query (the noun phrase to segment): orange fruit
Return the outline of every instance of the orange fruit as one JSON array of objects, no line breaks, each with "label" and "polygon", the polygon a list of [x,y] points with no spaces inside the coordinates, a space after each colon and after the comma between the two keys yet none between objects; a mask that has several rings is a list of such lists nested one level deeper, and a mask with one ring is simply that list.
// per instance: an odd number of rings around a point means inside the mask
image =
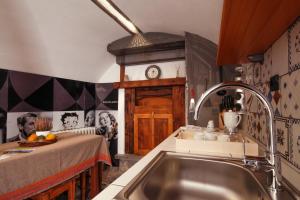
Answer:
[{"label": "orange fruit", "polygon": [[31,134],[27,139],[27,141],[32,142],[37,141],[38,137],[35,133]]},{"label": "orange fruit", "polygon": [[56,137],[56,135],[52,133],[50,133],[46,136],[46,140],[54,140]]}]

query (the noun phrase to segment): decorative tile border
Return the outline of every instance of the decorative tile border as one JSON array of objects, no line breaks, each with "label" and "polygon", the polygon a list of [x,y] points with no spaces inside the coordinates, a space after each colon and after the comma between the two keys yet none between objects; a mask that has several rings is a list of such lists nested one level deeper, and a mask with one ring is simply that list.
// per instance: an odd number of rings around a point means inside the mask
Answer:
[{"label": "decorative tile border", "polygon": [[276,126],[276,130],[277,140],[277,148],[278,150],[284,158],[288,158],[290,153],[289,152],[288,143],[289,145],[289,131],[286,125],[285,121],[281,121],[277,120],[275,122]]},{"label": "decorative tile border", "polygon": [[[283,158],[286,160],[299,170],[300,170],[300,119],[294,118],[292,116],[286,117],[279,116],[275,116],[275,124],[277,139],[278,150]],[[247,118],[247,129],[250,134],[259,141],[266,145],[266,142],[269,137],[269,128],[266,122],[266,116],[263,112],[259,113],[251,112],[250,113]]]},{"label": "decorative tile border", "polygon": [[291,74],[291,73],[300,69],[300,64],[296,64],[292,66],[289,66],[289,70],[288,73]]},{"label": "decorative tile border", "polygon": [[[299,69],[300,69],[300,46],[300,17],[298,17],[298,19],[292,24],[288,30],[288,69],[288,73],[290,74],[295,71]],[[299,56],[295,56],[296,53]]]}]

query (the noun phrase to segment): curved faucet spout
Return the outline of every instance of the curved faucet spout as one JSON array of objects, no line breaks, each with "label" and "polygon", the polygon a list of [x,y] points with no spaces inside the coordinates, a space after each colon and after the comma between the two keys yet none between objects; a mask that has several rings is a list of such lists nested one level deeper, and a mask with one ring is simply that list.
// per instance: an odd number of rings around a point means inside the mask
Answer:
[{"label": "curved faucet spout", "polygon": [[281,178],[280,169],[280,158],[277,154],[276,141],[276,135],[275,130],[274,115],[272,107],[268,100],[259,90],[254,87],[250,86],[250,85],[239,82],[224,82],[219,84],[218,84],[210,88],[202,94],[196,105],[194,118],[196,121],[199,117],[199,110],[203,105],[206,100],[210,97],[210,95],[222,90],[231,89],[242,89],[249,92],[257,97],[263,104],[267,110],[267,112],[269,116],[269,123],[270,135],[268,143],[269,156],[267,158],[268,162],[275,168],[275,178],[279,186]]}]

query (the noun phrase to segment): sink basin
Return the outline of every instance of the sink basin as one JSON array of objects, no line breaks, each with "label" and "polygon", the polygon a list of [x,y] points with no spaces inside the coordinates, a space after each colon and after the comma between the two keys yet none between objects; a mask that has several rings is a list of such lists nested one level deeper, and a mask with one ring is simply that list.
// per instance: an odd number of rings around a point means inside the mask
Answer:
[{"label": "sink basin", "polygon": [[124,199],[141,200],[145,199],[156,200],[168,199],[173,200],[197,200],[201,199],[210,200],[223,200],[256,199],[263,200],[271,199],[269,194],[260,183],[250,170],[247,169],[240,165],[239,162],[231,160],[207,158],[193,155],[173,153],[171,152],[161,152],[146,168],[117,195],[116,199]]}]

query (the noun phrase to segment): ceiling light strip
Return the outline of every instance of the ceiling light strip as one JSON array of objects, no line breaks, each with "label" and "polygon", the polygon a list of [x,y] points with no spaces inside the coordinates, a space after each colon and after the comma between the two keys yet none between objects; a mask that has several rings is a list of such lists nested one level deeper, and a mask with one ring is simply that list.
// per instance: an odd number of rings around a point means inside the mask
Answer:
[{"label": "ceiling light strip", "polygon": [[140,29],[137,28],[133,23],[111,0],[92,0],[95,4],[110,16],[127,31],[131,34],[137,34],[141,33]]}]

